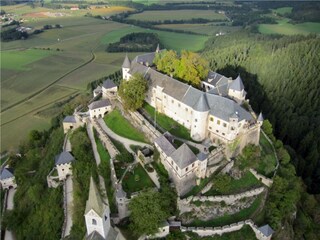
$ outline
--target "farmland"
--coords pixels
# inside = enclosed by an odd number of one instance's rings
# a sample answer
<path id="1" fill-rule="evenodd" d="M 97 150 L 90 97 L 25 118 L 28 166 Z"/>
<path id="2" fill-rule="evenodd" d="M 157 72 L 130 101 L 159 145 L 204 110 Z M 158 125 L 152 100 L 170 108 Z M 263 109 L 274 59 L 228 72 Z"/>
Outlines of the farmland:
<path id="1" fill-rule="evenodd" d="M 280 34 L 287 35 L 302 34 L 307 35 L 305 34 L 315 33 L 319 34 L 320 32 L 320 23 L 308 22 L 301 23 L 297 24 L 293 24 L 289 23 L 288 19 L 283 19 L 278 21 L 278 24 L 260 24 L 259 27 L 259 32 L 265 34 Z"/>
<path id="2" fill-rule="evenodd" d="M 129 15 L 128 19 L 131 19 L 143 21 L 150 21 L 150 20 L 154 21 L 175 20 L 188 20 L 194 18 L 201 18 L 209 20 L 226 20 L 226 16 L 224 14 L 216 13 L 215 11 L 209 10 L 168 10 L 164 11 L 145 11 L 141 13 Z"/>
<path id="3" fill-rule="evenodd" d="M 233 32 L 239 30 L 240 28 L 241 27 L 227 26 L 229 25 L 224 26 L 220 26 L 216 24 L 212 23 L 200 24 L 189 24 L 185 23 L 187 24 L 168 24 L 154 25 L 158 28 L 166 29 L 179 30 L 188 31 L 200 34 L 209 35 L 214 35 L 220 32 L 227 33 Z"/>
<path id="4" fill-rule="evenodd" d="M 190 34 L 170 32 L 157 30 L 149 29 L 142 28 L 134 26 L 128 26 L 128 27 L 116 30 L 109 33 L 105 35 L 102 39 L 102 43 L 107 44 L 111 42 L 117 42 L 123 36 L 129 33 L 136 32 L 144 32 L 155 33 L 159 35 L 159 38 L 165 48 L 180 51 L 184 49 L 195 51 L 201 50 L 204 46 L 204 43 L 208 40 L 208 36 L 194 35 L 190 35 Z"/>
<path id="5" fill-rule="evenodd" d="M 55 102 L 64 100 L 72 95 L 86 91 L 88 83 L 112 73 L 119 69 L 123 61 L 124 53 L 107 53 L 105 49 L 107 44 L 118 41 L 123 36 L 132 32 L 150 32 L 157 33 L 165 47 L 179 51 L 185 49 L 196 51 L 201 50 L 209 36 L 204 36 L 156 30 L 152 30 L 120 23 L 83 16 L 88 12 L 94 15 L 106 15 L 131 10 L 125 7 L 97 8 L 75 11 L 67 9 L 53 9 L 37 7 L 33 8 L 24 4 L 8 6 L 3 7 L 6 12 L 12 12 L 16 15 L 28 20 L 21 25 L 39 29 L 46 25 L 59 25 L 63 27 L 46 30 L 39 35 L 32 35 L 26 40 L 20 40 L 2 43 L 1 50 L 1 94 L 1 127 L 2 133 L 1 150 L 17 148 L 20 140 L 24 140 L 31 129 L 43 129 L 48 127 L 50 122 L 50 114 L 40 115 L 36 113 L 42 111 L 51 113 L 45 109 L 50 109 Z M 62 11 L 63 14 L 55 16 L 49 14 Z M 130 53 L 129 56 L 131 59 L 139 53 Z"/>

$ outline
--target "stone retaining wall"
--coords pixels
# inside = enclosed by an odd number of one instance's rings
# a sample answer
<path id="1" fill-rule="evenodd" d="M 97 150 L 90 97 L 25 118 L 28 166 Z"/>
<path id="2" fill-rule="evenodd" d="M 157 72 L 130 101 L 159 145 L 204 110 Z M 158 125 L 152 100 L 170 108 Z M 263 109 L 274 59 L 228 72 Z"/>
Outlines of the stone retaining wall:
<path id="1" fill-rule="evenodd" d="M 227 233 L 240 230 L 244 225 L 249 225 L 255 233 L 258 240 L 266 240 L 270 239 L 271 235 L 269 238 L 263 235 L 261 231 L 259 229 L 250 218 L 247 220 L 236 223 L 219 227 L 213 227 L 215 228 L 209 227 L 181 227 L 181 231 L 184 232 L 193 232 L 197 234 L 202 237 L 207 236 L 218 235 L 222 235 L 223 233 Z"/>
<path id="2" fill-rule="evenodd" d="M 177 199 L 183 204 L 190 204 L 192 200 L 193 201 L 199 201 L 203 202 L 207 201 L 214 202 L 221 202 L 223 201 L 228 204 L 231 204 L 240 199 L 247 197 L 252 197 L 258 195 L 264 191 L 265 189 L 264 187 L 260 187 L 253 190 L 248 191 L 238 194 L 230 195 L 210 196 L 191 196 L 187 198 L 183 199 Z"/>

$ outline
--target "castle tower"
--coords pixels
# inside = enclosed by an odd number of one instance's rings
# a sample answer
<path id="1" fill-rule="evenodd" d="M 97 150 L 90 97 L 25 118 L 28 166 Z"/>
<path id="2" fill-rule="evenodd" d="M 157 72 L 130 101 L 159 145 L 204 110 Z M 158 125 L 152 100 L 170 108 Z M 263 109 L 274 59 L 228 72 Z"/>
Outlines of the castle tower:
<path id="1" fill-rule="evenodd" d="M 127 196 L 126 192 L 123 191 L 121 184 L 119 184 L 116 189 L 116 202 L 118 210 L 120 220 L 128 216 L 129 215 L 128 208 L 128 199 L 125 197 Z"/>
<path id="2" fill-rule="evenodd" d="M 257 123 L 261 126 L 262 126 L 264 119 L 262 113 L 261 111 L 257 119 Z"/>
<path id="3" fill-rule="evenodd" d="M 233 98 L 239 103 L 241 103 L 245 100 L 246 94 L 245 89 L 244 91 L 244 86 L 241 78 L 240 75 L 230 84 L 228 92 L 228 95 Z"/>
<path id="4" fill-rule="evenodd" d="M 127 55 L 127 53 L 124 60 L 124 61 L 122 65 L 122 69 L 123 79 L 128 80 L 129 80 L 130 76 L 129 73 L 131 66 L 131 62 Z"/>
<path id="5" fill-rule="evenodd" d="M 94 182 L 91 176 L 90 182 L 89 197 L 86 203 L 85 215 L 85 219 L 87 231 L 87 239 L 93 239 L 89 237 L 99 235 L 103 239 L 107 239 L 110 229 L 112 233 L 110 222 L 110 211 L 109 206 L 105 203 L 103 201 Z"/>
<path id="6" fill-rule="evenodd" d="M 158 44 L 155 52 L 158 53 L 160 52 L 160 48 L 159 44 Z"/>
<path id="7" fill-rule="evenodd" d="M 197 102 L 193 107 L 194 110 L 192 115 L 191 134 L 192 139 L 196 141 L 201 141 L 205 139 L 207 130 L 207 121 L 210 109 L 207 101 L 205 93 L 202 93 Z"/>

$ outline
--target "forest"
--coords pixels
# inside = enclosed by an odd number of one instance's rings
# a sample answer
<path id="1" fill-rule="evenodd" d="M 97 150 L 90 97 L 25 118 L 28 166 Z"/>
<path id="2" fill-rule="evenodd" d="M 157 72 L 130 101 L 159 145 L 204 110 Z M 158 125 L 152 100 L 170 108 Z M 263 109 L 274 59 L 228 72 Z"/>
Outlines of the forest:
<path id="1" fill-rule="evenodd" d="M 302 177 L 310 193 L 316 194 L 320 193 L 320 162 L 319 158 L 320 148 L 320 107 L 320 79 L 318 69 L 320 69 L 320 59 L 318 54 L 320 50 L 320 40 L 316 35 L 287 37 L 255 35 L 245 32 L 232 34 L 213 39 L 207 43 L 203 56 L 209 60 L 211 69 L 234 79 L 239 73 L 243 80 L 252 106 L 256 112 L 262 112 L 270 121 L 274 127 L 276 137 L 285 143 L 286 148 L 290 154 L 298 175 Z"/>
<path id="2" fill-rule="evenodd" d="M 160 41 L 158 35 L 153 33 L 146 33 L 140 32 L 138 33 L 131 33 L 124 36 L 120 38 L 119 42 L 111 43 L 108 45 L 106 51 L 109 52 L 151 52 L 155 50 Z"/>

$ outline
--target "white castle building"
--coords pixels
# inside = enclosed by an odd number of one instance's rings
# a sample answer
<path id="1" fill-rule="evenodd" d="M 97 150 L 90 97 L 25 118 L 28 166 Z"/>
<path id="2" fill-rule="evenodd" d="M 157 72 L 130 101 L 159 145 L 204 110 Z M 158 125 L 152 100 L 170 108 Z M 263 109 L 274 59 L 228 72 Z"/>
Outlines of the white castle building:
<path id="1" fill-rule="evenodd" d="M 241 105 L 245 100 L 246 94 L 242 80 L 239 75 L 235 80 L 225 77 L 217 73 L 210 71 L 206 80 L 202 82 L 203 91 L 195 88 L 189 85 L 157 71 L 153 64 L 154 57 L 160 52 L 158 48 L 157 51 L 137 56 L 131 62 L 126 55 L 122 67 L 123 79 L 128 80 L 136 73 L 143 75 L 148 81 L 149 85 L 146 101 L 158 111 L 170 117 L 190 130 L 191 138 L 196 141 L 201 141 L 208 138 L 216 145 L 224 144 L 231 148 L 229 156 L 239 153 L 243 147 L 250 143 L 257 145 L 259 142 L 261 121 L 257 121 L 248 111 L 244 109 Z"/>

